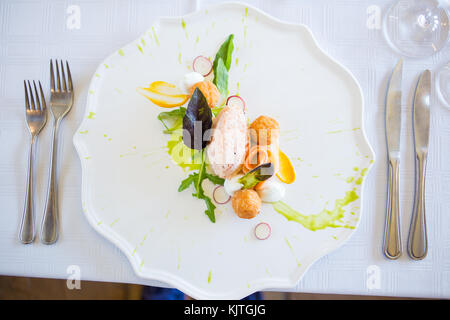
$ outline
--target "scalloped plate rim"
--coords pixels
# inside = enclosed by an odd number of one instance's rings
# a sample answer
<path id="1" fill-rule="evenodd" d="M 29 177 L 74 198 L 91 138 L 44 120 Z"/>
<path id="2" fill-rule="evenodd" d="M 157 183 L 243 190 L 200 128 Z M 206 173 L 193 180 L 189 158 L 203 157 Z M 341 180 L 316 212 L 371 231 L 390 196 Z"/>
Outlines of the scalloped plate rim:
<path id="1" fill-rule="evenodd" d="M 140 271 L 136 256 L 132 256 L 130 248 L 125 241 L 115 232 L 111 232 L 100 225 L 94 220 L 95 213 L 91 212 L 87 206 L 85 210 L 85 215 L 92 228 L 116 246 L 125 254 L 137 276 L 144 279 L 160 281 L 170 285 L 197 299 L 239 299 L 257 291 L 272 289 L 292 289 L 298 284 L 309 269 L 318 259 L 334 251 L 345 244 L 352 236 L 359 226 L 363 213 L 362 205 L 359 211 L 359 218 L 354 228 L 347 237 L 336 241 L 335 246 L 323 245 L 315 253 L 305 258 L 306 263 L 302 262 L 302 266 L 295 271 L 295 281 L 284 281 L 264 278 L 253 284 L 251 288 L 216 294 L 208 293 L 200 289 L 193 284 L 171 273 L 156 269 L 144 273 Z M 154 28 L 155 30 L 164 22 L 174 22 L 199 14 L 206 9 L 213 10 L 225 6 L 235 6 L 246 7 L 271 20 L 284 26 L 295 28 L 300 32 L 306 32 L 316 47 L 325 57 L 337 65 L 349 75 L 358 89 L 361 100 L 361 132 L 365 145 L 368 150 L 371 162 L 367 168 L 369 173 L 374 164 L 375 154 L 365 132 L 364 117 L 364 111 L 365 103 L 362 89 L 359 83 L 350 70 L 321 48 L 309 27 L 303 24 L 286 22 L 274 17 L 255 7 L 246 3 L 232 1 L 213 5 L 187 14 L 179 16 L 160 17 L 141 35 L 121 48 L 126 48 L 133 45 L 147 32 Z M 87 120 L 89 106 L 96 104 L 92 101 L 94 95 L 88 94 L 84 117 L 73 137 L 73 142 L 81 163 L 82 181 L 81 188 L 82 204 L 87 197 L 88 186 L 87 181 L 87 161 L 83 157 L 85 145 L 79 131 Z M 100 80 L 95 76 L 103 65 L 112 59 L 118 53 L 114 51 L 100 63 L 90 81 L 89 91 L 96 87 Z M 363 204 L 364 196 L 364 187 L 366 183 L 367 175 L 362 178 L 360 200 Z"/>

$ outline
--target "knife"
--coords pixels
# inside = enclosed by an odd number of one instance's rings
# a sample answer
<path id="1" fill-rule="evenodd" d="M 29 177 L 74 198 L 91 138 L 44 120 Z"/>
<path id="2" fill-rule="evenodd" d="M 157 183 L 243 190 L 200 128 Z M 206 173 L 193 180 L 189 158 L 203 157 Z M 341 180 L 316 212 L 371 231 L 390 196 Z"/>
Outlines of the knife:
<path id="1" fill-rule="evenodd" d="M 427 235 L 425 213 L 425 198 L 424 200 L 426 163 L 427 159 L 429 138 L 430 120 L 431 88 L 431 71 L 425 70 L 421 75 L 418 81 L 415 93 L 413 115 L 414 136 L 416 159 L 415 157 L 416 169 L 415 173 L 416 181 L 414 206 L 408 238 L 408 253 L 411 258 L 415 260 L 420 260 L 425 258 L 427 254 Z"/>
<path id="2" fill-rule="evenodd" d="M 401 58 L 394 69 L 390 78 L 386 99 L 386 136 L 388 152 L 388 172 L 389 182 L 388 187 L 387 208 L 385 229 L 384 242 L 384 253 L 387 258 L 392 259 L 397 259 L 401 254 L 400 226 L 399 221 L 399 175 L 400 153 L 401 112 L 401 91 L 402 79 L 403 61 Z"/>

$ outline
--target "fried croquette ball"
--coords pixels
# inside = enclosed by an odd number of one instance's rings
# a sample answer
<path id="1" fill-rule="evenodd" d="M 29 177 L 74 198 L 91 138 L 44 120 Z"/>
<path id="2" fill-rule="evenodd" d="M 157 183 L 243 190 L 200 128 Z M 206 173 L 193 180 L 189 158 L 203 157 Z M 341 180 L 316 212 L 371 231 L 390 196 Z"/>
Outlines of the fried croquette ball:
<path id="1" fill-rule="evenodd" d="M 210 108 L 214 108 L 218 104 L 220 97 L 220 93 L 216 86 L 210 81 L 206 80 L 205 81 L 199 82 L 193 85 L 190 90 L 190 95 L 192 95 L 196 88 L 200 88 L 199 89 L 205 97 L 207 101 Z"/>
<path id="2" fill-rule="evenodd" d="M 249 219 L 253 218 L 259 214 L 261 206 L 261 200 L 257 192 L 251 189 L 246 189 L 244 190 L 240 190 L 234 193 L 232 199 L 232 206 L 235 212 L 240 218 Z"/>
<path id="3" fill-rule="evenodd" d="M 280 128 L 278 122 L 274 119 L 270 117 L 266 116 L 261 116 L 254 120 L 250 126 L 250 135 L 253 141 L 260 145 L 270 145 L 278 140 L 280 132 Z"/>

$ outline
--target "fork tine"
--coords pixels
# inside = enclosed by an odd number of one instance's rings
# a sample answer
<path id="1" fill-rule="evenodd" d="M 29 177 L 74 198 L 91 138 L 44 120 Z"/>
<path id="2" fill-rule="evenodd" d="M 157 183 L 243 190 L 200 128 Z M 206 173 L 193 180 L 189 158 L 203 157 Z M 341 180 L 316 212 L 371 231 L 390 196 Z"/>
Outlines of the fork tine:
<path id="1" fill-rule="evenodd" d="M 55 90 L 55 83 L 54 76 L 53 63 L 51 58 L 50 63 L 50 78 L 51 92 L 54 92 Z"/>
<path id="2" fill-rule="evenodd" d="M 41 102 L 40 101 L 39 96 L 36 85 L 35 81 L 33 80 L 34 91 L 35 95 L 36 105 L 36 110 L 42 110 L 41 106 Z"/>
<path id="3" fill-rule="evenodd" d="M 72 92 L 73 91 L 73 87 L 72 82 L 71 74 L 68 62 L 67 61 L 66 59 L 66 65 L 68 80 L 68 86 L 69 92 Z"/>
<path id="4" fill-rule="evenodd" d="M 33 107 L 29 109 L 36 110 L 36 107 L 34 98 L 32 88 L 30 83 L 28 79 L 27 84 L 28 82 L 28 90 L 29 90 L 31 105 Z"/>
<path id="5" fill-rule="evenodd" d="M 62 75 L 62 87 L 64 92 L 66 92 L 67 91 L 66 82 L 65 74 L 64 69 L 63 62 L 64 61 L 60 60 L 61 71 Z"/>
<path id="6" fill-rule="evenodd" d="M 61 83 L 59 70 L 58 63 L 57 59 L 55 59 L 56 71 L 56 77 L 57 87 L 57 91 L 60 92 L 61 90 Z"/>
<path id="7" fill-rule="evenodd" d="M 25 97 L 25 101 L 26 109 L 30 109 L 30 105 L 29 100 L 27 87 L 26 82 L 24 79 L 24 83 Z"/>
<path id="8" fill-rule="evenodd" d="M 40 90 L 41 102 L 42 107 L 41 110 L 45 111 L 46 109 L 46 103 L 44 94 L 42 88 L 40 81 L 38 81 Z"/>

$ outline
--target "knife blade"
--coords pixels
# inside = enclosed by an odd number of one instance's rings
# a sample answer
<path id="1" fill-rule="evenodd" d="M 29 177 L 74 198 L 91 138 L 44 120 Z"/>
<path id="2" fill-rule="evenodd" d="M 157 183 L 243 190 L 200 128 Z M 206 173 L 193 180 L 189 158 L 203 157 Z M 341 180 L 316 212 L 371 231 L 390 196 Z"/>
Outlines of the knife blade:
<path id="1" fill-rule="evenodd" d="M 426 257 L 428 248 L 425 212 L 425 181 L 426 165 L 428 150 L 430 123 L 431 87 L 431 71 L 425 70 L 419 78 L 416 88 L 413 109 L 413 115 L 414 137 L 416 158 L 415 156 L 416 170 L 415 174 L 416 180 L 414 206 L 409 233 L 408 238 L 408 253 L 411 258 L 415 260 L 420 260 Z"/>
<path id="2" fill-rule="evenodd" d="M 399 175 L 400 153 L 400 145 L 401 123 L 402 118 L 401 109 L 403 60 L 401 58 L 394 69 L 390 78 L 386 98 L 386 116 L 385 120 L 386 128 L 386 135 L 388 154 L 388 172 L 389 182 L 388 187 L 387 208 L 384 241 L 384 253 L 387 258 L 392 259 L 397 259 L 401 254 L 400 226 L 399 219 Z"/>

